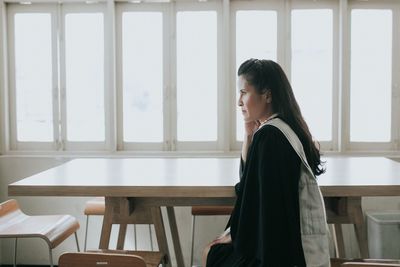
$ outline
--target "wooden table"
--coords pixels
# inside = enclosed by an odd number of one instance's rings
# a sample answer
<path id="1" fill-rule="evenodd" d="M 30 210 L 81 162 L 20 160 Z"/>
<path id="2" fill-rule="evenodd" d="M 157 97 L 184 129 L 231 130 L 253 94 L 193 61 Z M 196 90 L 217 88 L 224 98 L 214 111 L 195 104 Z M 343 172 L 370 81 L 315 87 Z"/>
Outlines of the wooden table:
<path id="1" fill-rule="evenodd" d="M 211 205 L 229 205 L 234 203 L 235 197 L 233 185 L 238 182 L 238 173 L 239 159 L 233 158 L 148 158 L 102 159 L 76 159 L 59 166 L 24 179 L 8 186 L 9 196 L 106 196 L 106 212 L 104 216 L 100 247 L 104 249 L 108 247 L 112 223 L 129 223 L 130 218 L 144 207 L 153 207 L 150 215 L 154 221 L 159 248 L 168 254 L 168 250 L 164 228 L 159 210 L 155 209 L 166 205 L 178 267 L 184 267 L 173 207 L 178 206 Z M 360 248 L 361 256 L 367 259 L 368 253 L 366 231 L 361 206 L 361 198 L 367 196 L 400 196 L 400 163 L 388 159 L 379 157 L 327 157 L 327 172 L 318 178 L 326 203 L 328 218 L 328 222 L 335 224 L 335 230 L 341 232 L 340 223 L 351 223 L 355 225 L 355 229 Z M 339 255 L 344 252 L 343 247 L 343 239 L 339 236 L 337 244 Z"/>

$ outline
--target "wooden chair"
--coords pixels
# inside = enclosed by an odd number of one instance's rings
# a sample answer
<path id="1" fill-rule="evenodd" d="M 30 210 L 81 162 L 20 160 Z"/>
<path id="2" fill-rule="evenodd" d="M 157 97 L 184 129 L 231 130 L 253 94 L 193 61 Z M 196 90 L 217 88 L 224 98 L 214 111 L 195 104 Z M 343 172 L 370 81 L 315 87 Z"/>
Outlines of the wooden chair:
<path id="1" fill-rule="evenodd" d="M 89 220 L 89 216 L 104 216 L 105 210 L 105 201 L 104 197 L 96 197 L 86 202 L 85 205 L 84 213 L 86 216 L 85 237 L 84 242 L 84 251 L 87 251 L 87 239 Z M 124 249 L 124 244 L 127 227 L 127 224 L 119 224 L 119 232 L 117 244 L 117 249 L 120 250 Z M 152 233 L 151 229 L 151 225 L 149 223 L 149 236 L 150 240 L 151 250 L 154 250 L 153 243 Z M 134 244 L 136 250 L 137 248 L 137 239 L 136 224 L 133 225 L 134 233 Z"/>
<path id="2" fill-rule="evenodd" d="M 193 266 L 194 242 L 194 238 L 195 226 L 196 216 L 208 216 L 227 215 L 231 215 L 233 208 L 233 206 L 193 206 L 191 209 L 192 219 L 191 240 L 191 247 L 190 262 L 190 266 Z"/>
<path id="3" fill-rule="evenodd" d="M 342 264 L 341 267 L 400 267 L 400 264 L 392 263 L 385 263 L 361 262 L 346 262 Z"/>
<path id="4" fill-rule="evenodd" d="M 400 260 L 382 259 L 353 259 L 335 258 L 331 258 L 331 267 L 386 267 L 400 267 Z"/>
<path id="5" fill-rule="evenodd" d="M 31 238 L 33 237 L 45 240 L 49 248 L 50 266 L 53 266 L 52 249 L 56 247 L 71 235 L 74 233 L 78 252 L 79 250 L 79 245 L 76 231 L 79 229 L 79 223 L 75 218 L 69 215 L 54 215 L 34 216 L 30 216 L 23 213 L 15 199 L 12 199 L 0 204 L 0 238 L 15 238 L 14 259 L 14 267 L 16 266 L 17 254 L 17 242 L 18 238 Z"/>
<path id="6" fill-rule="evenodd" d="M 139 256 L 133 255 L 110 254 L 106 254 L 92 253 L 85 252 L 83 253 L 65 253 L 60 256 L 59 261 L 59 267 L 96 267 L 100 266 L 109 267 L 147 267 L 144 259 Z"/>
<path id="7" fill-rule="evenodd" d="M 152 251 L 120 250 L 116 250 L 102 249 L 104 250 L 89 251 L 91 252 L 103 254 L 109 254 L 128 255 L 132 255 L 137 256 L 143 259 L 146 264 L 146 267 L 157 267 L 161 264 L 163 266 L 165 266 L 166 262 L 166 256 L 164 253 L 156 251 Z"/>

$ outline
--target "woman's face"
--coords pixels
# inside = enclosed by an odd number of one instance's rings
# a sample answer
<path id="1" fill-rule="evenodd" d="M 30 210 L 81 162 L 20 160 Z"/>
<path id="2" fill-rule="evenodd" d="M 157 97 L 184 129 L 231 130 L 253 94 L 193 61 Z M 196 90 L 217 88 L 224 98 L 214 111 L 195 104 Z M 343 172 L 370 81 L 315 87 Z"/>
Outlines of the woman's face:
<path id="1" fill-rule="evenodd" d="M 271 95 L 269 90 L 264 94 L 259 94 L 253 86 L 247 82 L 247 81 L 241 74 L 238 81 L 238 88 L 240 95 L 238 102 L 238 105 L 241 109 L 244 120 L 246 122 L 257 121 L 255 120 L 264 121 L 272 114 L 271 109 Z"/>

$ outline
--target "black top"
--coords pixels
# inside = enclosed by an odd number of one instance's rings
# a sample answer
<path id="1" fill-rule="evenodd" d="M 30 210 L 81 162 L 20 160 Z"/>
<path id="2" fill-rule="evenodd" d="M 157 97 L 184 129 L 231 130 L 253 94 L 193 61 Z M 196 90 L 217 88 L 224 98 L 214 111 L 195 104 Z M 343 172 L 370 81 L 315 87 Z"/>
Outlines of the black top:
<path id="1" fill-rule="evenodd" d="M 298 185 L 300 177 L 301 160 L 281 131 L 272 125 L 265 125 L 254 134 L 252 143 L 249 148 L 245 166 L 241 162 L 240 181 L 235 187 L 237 196 L 236 203 L 228 224 L 231 228 L 232 244 L 219 244 L 212 246 L 207 259 L 207 267 L 267 267 L 306 266 L 301 241 Z"/>

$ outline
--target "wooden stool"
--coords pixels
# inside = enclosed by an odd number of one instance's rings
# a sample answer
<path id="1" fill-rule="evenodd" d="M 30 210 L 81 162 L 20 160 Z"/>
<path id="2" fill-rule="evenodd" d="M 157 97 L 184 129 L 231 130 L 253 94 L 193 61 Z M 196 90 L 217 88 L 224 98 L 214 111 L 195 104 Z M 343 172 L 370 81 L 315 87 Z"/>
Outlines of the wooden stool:
<path id="1" fill-rule="evenodd" d="M 20 238 L 33 238 L 31 237 L 41 238 L 47 242 L 49 248 L 50 266 L 53 266 L 52 249 L 56 247 L 71 235 L 74 233 L 78 252 L 79 250 L 79 245 L 76 231 L 79 229 L 79 223 L 75 218 L 69 215 L 56 215 L 34 216 L 28 216 L 21 211 L 17 202 L 14 198 L 0 204 L 0 238 L 15 238 L 14 259 L 14 267 L 16 266 L 17 252 L 17 239 Z"/>
<path id="2" fill-rule="evenodd" d="M 194 266 L 193 265 L 194 244 L 194 238 L 195 224 L 196 216 L 206 216 L 227 215 L 231 215 L 233 208 L 233 206 L 194 206 L 191 209 L 192 219 L 192 223 L 191 244 L 191 248 L 190 267 Z"/>
<path id="3" fill-rule="evenodd" d="M 96 197 L 86 202 L 84 212 L 86 216 L 85 236 L 84 243 L 84 251 L 87 251 L 87 239 L 89 219 L 89 216 L 93 215 L 98 216 L 104 216 L 105 210 L 105 201 L 104 197 Z M 126 234 L 127 226 L 126 224 L 119 224 L 119 232 L 117 244 L 117 249 L 121 251 L 124 247 L 124 238 Z M 137 249 L 137 239 L 136 224 L 133 225 L 134 233 L 134 241 L 135 249 Z M 152 236 L 151 225 L 148 225 L 149 229 L 149 233 L 150 239 L 151 250 L 154 250 Z"/>

